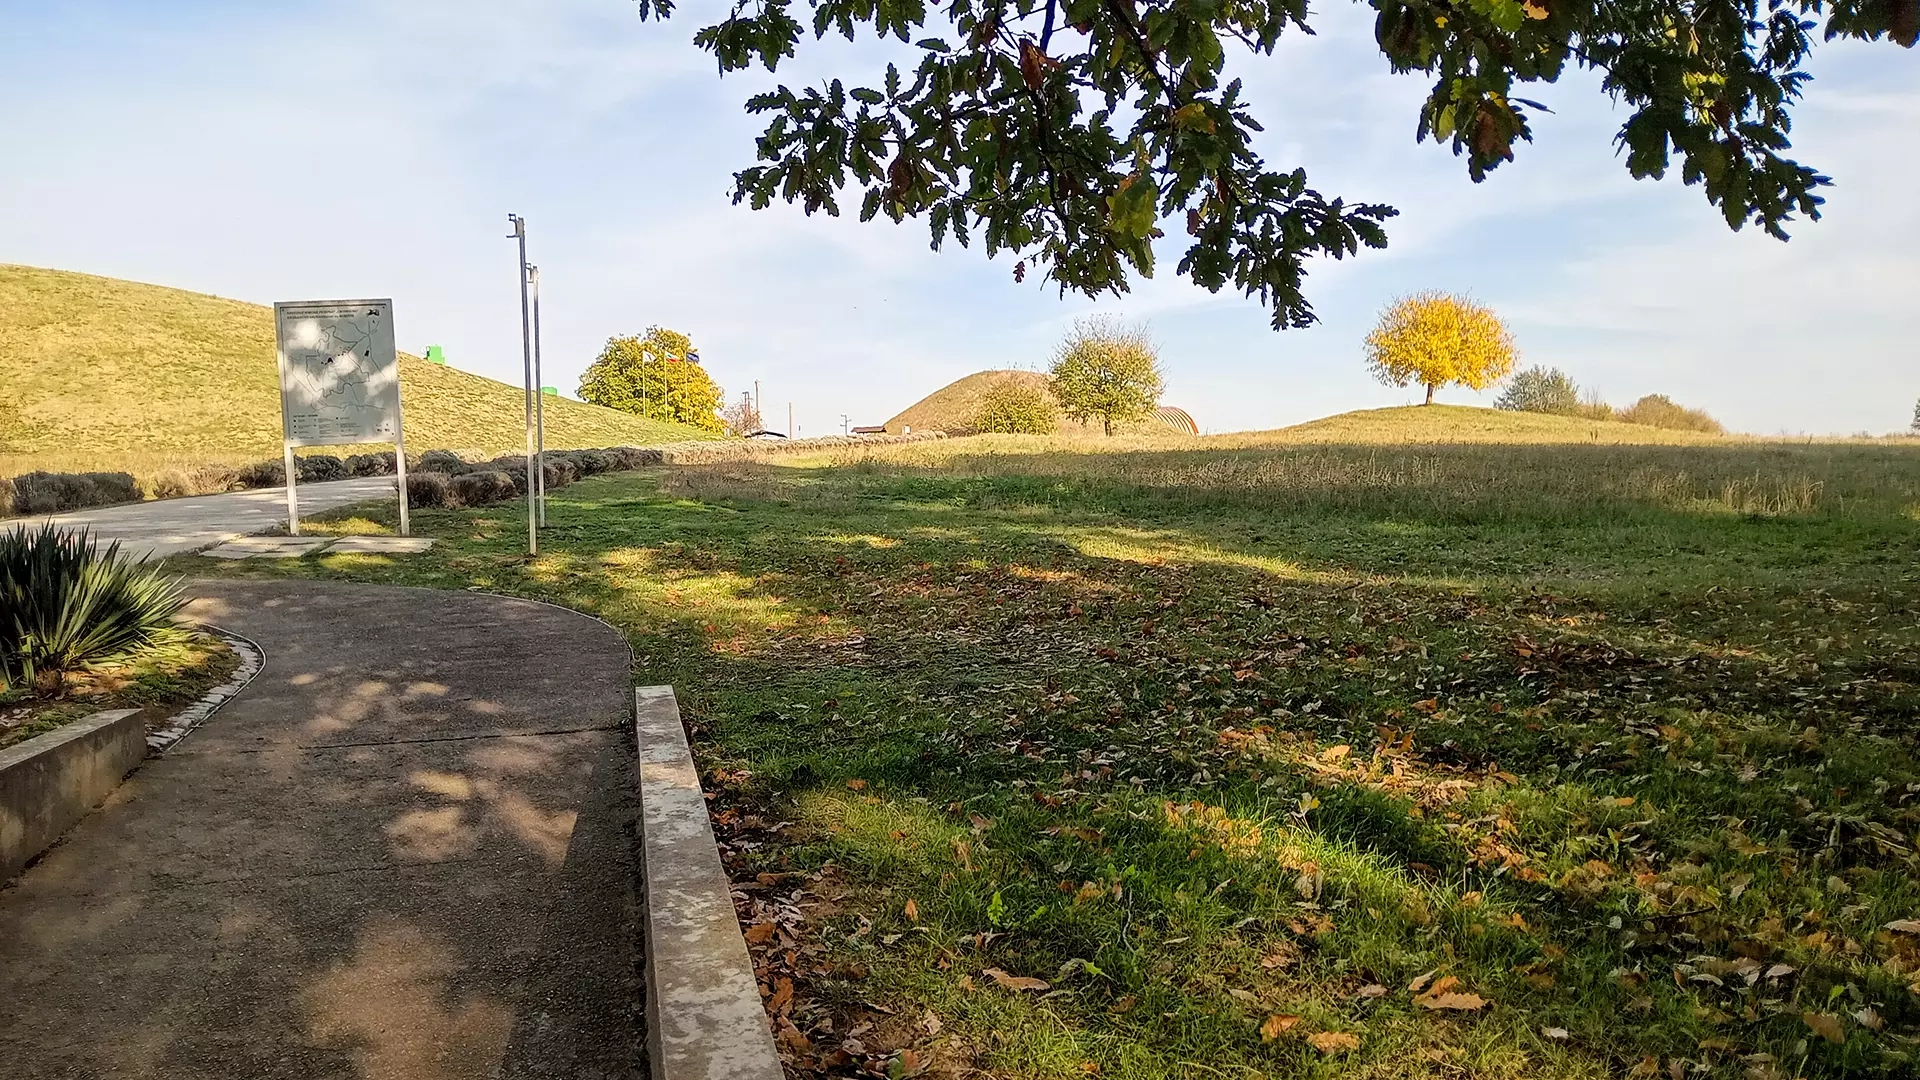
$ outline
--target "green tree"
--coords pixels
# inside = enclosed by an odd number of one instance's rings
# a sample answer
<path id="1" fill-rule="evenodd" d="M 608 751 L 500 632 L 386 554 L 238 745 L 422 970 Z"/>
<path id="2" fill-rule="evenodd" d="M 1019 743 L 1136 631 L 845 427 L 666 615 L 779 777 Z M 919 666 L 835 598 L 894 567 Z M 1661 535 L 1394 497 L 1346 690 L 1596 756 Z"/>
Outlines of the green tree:
<path id="1" fill-rule="evenodd" d="M 1580 390 L 1576 383 L 1560 369 L 1535 366 L 1516 373 L 1494 405 L 1500 409 L 1562 415 L 1576 415 L 1581 411 Z"/>
<path id="2" fill-rule="evenodd" d="M 1024 380 L 1006 379 L 990 387 L 982 397 L 971 426 L 976 432 L 1018 434 L 1052 434 L 1057 430 L 1060 411 L 1060 406 L 1044 386 Z"/>
<path id="3" fill-rule="evenodd" d="M 1518 354 L 1509 330 L 1490 309 L 1466 299 L 1431 290 L 1401 298 L 1387 307 L 1365 342 L 1368 364 L 1378 380 L 1393 386 L 1424 385 L 1427 404 L 1432 405 L 1436 388 L 1456 382 L 1479 391 L 1508 375 Z"/>
<path id="4" fill-rule="evenodd" d="M 1917 401 L 1915 406 L 1912 420 L 1910 424 L 1910 431 L 1916 434 L 1920 434 L 1920 401 Z"/>
<path id="5" fill-rule="evenodd" d="M 1106 434 L 1112 436 L 1115 425 L 1151 417 L 1164 390 L 1157 351 L 1144 326 L 1128 325 L 1110 318 L 1096 317 L 1079 320 L 1057 349 L 1050 370 L 1050 389 L 1068 416 L 1082 422 L 1098 417 Z"/>
<path id="6" fill-rule="evenodd" d="M 726 17 L 694 34 L 724 73 L 795 58 L 804 37 L 858 36 L 863 26 L 918 49 L 917 62 L 802 89 L 784 85 L 748 98 L 747 111 L 767 118 L 757 164 L 735 174 L 734 198 L 761 209 L 777 198 L 834 215 L 851 187 L 862 219 L 925 217 L 936 249 L 948 238 L 1014 254 L 1016 279 L 1033 263 L 1061 287 L 1090 295 L 1127 290 L 1131 275 L 1151 276 L 1162 221 L 1172 218 L 1191 236 L 1177 270 L 1213 292 L 1229 285 L 1271 306 L 1276 329 L 1315 321 L 1302 289 L 1307 258 L 1385 246 L 1390 207 L 1325 196 L 1292 164 L 1270 165 L 1251 148 L 1260 120 L 1227 69 L 1271 56 L 1285 32 L 1312 33 L 1305 0 L 1181 3 L 1170 0 L 959 0 L 939 5 L 842 0 L 737 0 Z M 1700 186 L 1734 229 L 1751 223 L 1778 237 L 1797 214 L 1817 219 L 1826 176 L 1785 157 L 1792 112 L 1807 84 L 1806 63 L 1819 38 L 1891 39 L 1911 48 L 1920 36 L 1920 0 L 1774 0 L 1763 10 L 1758 1 L 1371 0 L 1384 68 L 1427 75 L 1434 87 L 1418 111 L 1417 138 L 1449 146 L 1477 182 L 1533 138 L 1529 85 L 1557 82 L 1570 66 L 1598 71 L 1597 83 L 1626 116 L 1615 139 L 1633 176 L 1662 178 L 1677 158 L 1684 183 Z M 638 0 L 641 18 L 667 18 L 675 0 Z"/>
<path id="7" fill-rule="evenodd" d="M 722 404 L 722 391 L 699 363 L 686 359 L 693 352 L 689 336 L 655 325 L 642 336 L 617 336 L 609 338 L 599 357 L 583 373 L 577 396 L 584 401 L 650 418 L 687 424 L 719 433 L 725 428 L 718 412 Z"/>

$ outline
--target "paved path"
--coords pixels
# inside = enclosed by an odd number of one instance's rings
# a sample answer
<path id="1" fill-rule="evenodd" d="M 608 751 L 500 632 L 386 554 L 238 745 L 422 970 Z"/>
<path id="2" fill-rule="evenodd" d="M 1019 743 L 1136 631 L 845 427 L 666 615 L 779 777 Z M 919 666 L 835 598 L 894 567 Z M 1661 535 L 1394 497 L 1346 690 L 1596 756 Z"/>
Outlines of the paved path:
<path id="1" fill-rule="evenodd" d="M 72 512 L 36 519 L 74 527 L 85 526 L 104 541 L 118 540 L 129 554 L 143 558 L 160 558 L 188 552 L 284 525 L 286 519 L 285 488 L 269 488 L 223 494 L 141 502 Z M 369 477 L 297 486 L 297 496 L 302 517 L 336 507 L 383 498 L 396 498 L 393 477 Z"/>
<path id="2" fill-rule="evenodd" d="M 153 759 L 0 898 L 0 1074 L 11 1080 L 62 1078 L 473 1080 L 492 1077 L 637 1078 L 643 1074 L 634 883 L 628 646 L 613 629 L 570 611 L 480 594 L 295 582 L 196 582 L 195 613 L 259 642 L 267 657 L 256 682 L 163 758 Z"/>

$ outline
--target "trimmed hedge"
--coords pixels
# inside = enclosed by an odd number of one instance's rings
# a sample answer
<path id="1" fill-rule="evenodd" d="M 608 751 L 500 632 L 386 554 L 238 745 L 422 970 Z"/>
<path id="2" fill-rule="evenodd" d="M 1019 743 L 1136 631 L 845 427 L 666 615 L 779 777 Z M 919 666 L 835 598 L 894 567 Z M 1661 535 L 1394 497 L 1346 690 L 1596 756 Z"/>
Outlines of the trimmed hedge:
<path id="1" fill-rule="evenodd" d="M 578 473 L 572 461 L 564 458 L 558 458 L 548 455 L 545 460 L 542 474 L 545 490 L 550 491 L 568 486 L 576 480 Z"/>
<path id="2" fill-rule="evenodd" d="M 8 515 L 14 513 L 15 499 L 15 489 L 11 479 L 0 477 L 0 515 Z"/>
<path id="3" fill-rule="evenodd" d="M 452 477 L 440 472 L 409 472 L 407 479 L 407 490 L 409 506 L 416 508 L 439 508 L 453 505 Z"/>
<path id="4" fill-rule="evenodd" d="M 116 472 L 63 473 L 37 471 L 14 477 L 12 481 L 14 511 L 21 514 L 55 513 L 82 508 L 138 501 L 141 497 L 139 488 L 132 474 Z"/>
<path id="5" fill-rule="evenodd" d="M 391 451 L 382 453 L 356 454 L 348 457 L 345 462 L 348 473 L 354 477 L 373 477 L 393 474 L 396 470 L 395 456 Z"/>
<path id="6" fill-rule="evenodd" d="M 453 476 L 470 470 L 470 463 L 459 454 L 448 450 L 430 450 L 420 455 L 419 467 L 422 472 L 435 472 Z"/>
<path id="7" fill-rule="evenodd" d="M 222 493 L 241 487 L 239 471 L 227 465 L 211 464 L 189 468 L 167 469 L 156 475 L 151 486 L 152 496 L 160 499 Z"/>
<path id="8" fill-rule="evenodd" d="M 279 460 L 271 460 L 252 463 L 239 469 L 239 481 L 242 487 L 250 489 L 285 485 L 285 479 L 283 462 Z"/>
<path id="9" fill-rule="evenodd" d="M 347 478 L 349 474 L 345 462 L 333 455 L 317 454 L 296 458 L 298 472 L 297 478 L 300 483 L 314 483 L 334 481 Z"/>
<path id="10" fill-rule="evenodd" d="M 451 478 L 451 495 L 456 505 L 467 507 L 485 506 L 513 499 L 520 493 L 521 489 L 509 474 L 493 470 L 477 469 Z"/>

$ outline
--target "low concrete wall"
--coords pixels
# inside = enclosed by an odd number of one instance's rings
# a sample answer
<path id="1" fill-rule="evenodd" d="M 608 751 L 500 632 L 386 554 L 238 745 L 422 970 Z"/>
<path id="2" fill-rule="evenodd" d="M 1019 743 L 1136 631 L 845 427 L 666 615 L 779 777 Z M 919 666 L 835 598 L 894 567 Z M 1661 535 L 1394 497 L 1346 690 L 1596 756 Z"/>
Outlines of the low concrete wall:
<path id="1" fill-rule="evenodd" d="M 708 810 L 671 687 L 639 687 L 636 692 L 636 727 L 641 805 L 647 980 L 646 990 L 649 1061 L 654 1080 L 782 1080 L 783 1073 L 712 831 Z"/>
<path id="2" fill-rule="evenodd" d="M 0 752 L 0 881 L 9 880 L 106 798 L 139 763 L 147 752 L 144 727 L 136 709 L 100 712 Z"/>

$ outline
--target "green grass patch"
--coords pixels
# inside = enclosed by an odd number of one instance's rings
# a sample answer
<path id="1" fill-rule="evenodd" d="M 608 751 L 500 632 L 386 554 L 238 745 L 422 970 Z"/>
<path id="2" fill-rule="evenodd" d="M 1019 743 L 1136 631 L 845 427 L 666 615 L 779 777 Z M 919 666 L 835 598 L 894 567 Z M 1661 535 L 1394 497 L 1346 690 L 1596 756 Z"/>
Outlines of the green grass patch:
<path id="1" fill-rule="evenodd" d="M 142 709 L 148 728 L 156 727 L 211 690 L 229 680 L 238 665 L 238 656 L 220 639 L 198 632 L 170 631 L 126 656 L 69 673 L 65 689 L 57 696 L 36 696 L 23 689 L 0 693 L 0 749 L 30 739 L 97 712 L 129 708 Z"/>
<path id="2" fill-rule="evenodd" d="M 429 555 L 189 565 L 195 572 L 337 578 L 490 590 L 554 600 L 609 619 L 631 635 L 642 681 L 674 684 L 685 707 L 784 1053 L 802 1074 L 1166 1077 L 1867 1077 L 1911 1072 L 1920 1031 L 1920 770 L 1911 751 L 1920 704 L 1919 454 L 1903 444 L 1339 444 L 1277 437 L 1165 446 L 981 439 L 773 466 L 721 466 L 599 477 L 554 494 L 541 557 L 527 560 L 519 507 L 416 513 L 415 528 L 443 539 Z M 383 509 L 335 527 L 387 528 Z"/>

